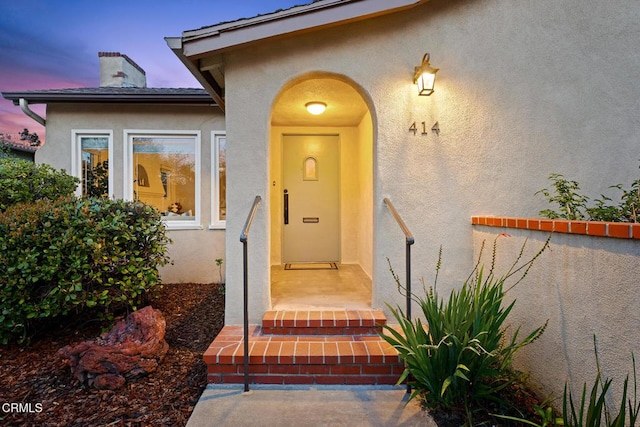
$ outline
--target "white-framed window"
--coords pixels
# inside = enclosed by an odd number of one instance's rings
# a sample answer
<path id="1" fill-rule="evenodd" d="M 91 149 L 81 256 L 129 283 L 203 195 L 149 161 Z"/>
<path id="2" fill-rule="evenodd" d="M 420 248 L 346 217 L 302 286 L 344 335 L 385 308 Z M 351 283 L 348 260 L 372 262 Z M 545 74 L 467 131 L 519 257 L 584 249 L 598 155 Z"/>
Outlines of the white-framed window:
<path id="1" fill-rule="evenodd" d="M 113 165 L 113 130 L 79 130 L 73 129 L 71 137 L 72 146 L 71 153 L 71 174 L 82 180 L 76 191 L 76 195 L 80 197 L 109 197 L 114 195 L 113 182 L 113 175 L 110 171 L 110 165 Z"/>
<path id="2" fill-rule="evenodd" d="M 213 193 L 211 199 L 211 209 L 212 215 L 210 228 L 219 229 L 224 229 L 226 226 L 226 131 L 212 131 L 211 136 L 212 151 L 211 162 L 211 187 Z"/>
<path id="3" fill-rule="evenodd" d="M 201 132 L 192 130 L 177 131 L 171 130 L 130 130 L 124 129 L 125 151 L 125 197 L 131 200 L 139 200 L 156 208 L 160 211 L 169 229 L 187 229 L 200 228 L 200 196 Z"/>

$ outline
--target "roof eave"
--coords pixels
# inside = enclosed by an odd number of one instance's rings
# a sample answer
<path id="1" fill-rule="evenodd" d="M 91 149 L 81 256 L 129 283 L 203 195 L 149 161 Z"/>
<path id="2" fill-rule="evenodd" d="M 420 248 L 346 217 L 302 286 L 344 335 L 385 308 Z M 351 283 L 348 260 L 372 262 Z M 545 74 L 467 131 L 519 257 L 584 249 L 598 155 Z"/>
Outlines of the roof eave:
<path id="1" fill-rule="evenodd" d="M 223 112 L 225 112 L 225 104 L 223 90 L 219 84 L 213 79 L 208 78 L 205 73 L 202 73 L 198 66 L 198 64 L 193 62 L 183 54 L 183 43 L 181 37 L 165 37 L 165 41 L 169 47 L 183 64 L 184 64 L 196 79 L 211 96 Z"/>
<path id="2" fill-rule="evenodd" d="M 165 94 L 159 95 L 142 95 L 138 94 L 134 95 L 118 94 L 89 94 L 67 93 L 40 93 L 34 91 L 32 92 L 3 92 L 2 94 L 5 99 L 12 101 L 14 105 L 19 105 L 21 99 L 25 99 L 31 104 L 75 103 L 134 103 L 157 104 L 181 104 L 216 105 L 208 94 L 202 95 L 193 95 L 181 94 L 169 95 Z"/>
<path id="3" fill-rule="evenodd" d="M 37 151 L 37 147 L 26 147 L 9 144 L 4 144 L 4 146 L 13 151 L 21 152 L 26 153 L 33 154 Z M 2 145 L 1 143 L 0 146 Z"/>
<path id="4" fill-rule="evenodd" d="M 188 59 L 192 59 L 211 54 L 223 52 L 267 39 L 283 37 L 335 26 L 388 14 L 415 7 L 429 0 L 327 0 L 312 3 L 269 14 L 185 32 L 183 33 L 181 54 Z"/>

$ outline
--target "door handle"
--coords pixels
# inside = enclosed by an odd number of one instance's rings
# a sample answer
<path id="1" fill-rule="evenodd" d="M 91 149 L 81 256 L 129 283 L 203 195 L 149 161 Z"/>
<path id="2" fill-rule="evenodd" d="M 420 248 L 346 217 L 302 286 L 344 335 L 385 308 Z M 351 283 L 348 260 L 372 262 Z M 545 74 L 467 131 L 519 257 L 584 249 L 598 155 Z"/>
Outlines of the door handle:
<path id="1" fill-rule="evenodd" d="M 284 191 L 284 210 L 283 208 L 284 214 L 284 223 L 286 226 L 289 222 L 289 196 L 288 191 L 286 188 Z"/>

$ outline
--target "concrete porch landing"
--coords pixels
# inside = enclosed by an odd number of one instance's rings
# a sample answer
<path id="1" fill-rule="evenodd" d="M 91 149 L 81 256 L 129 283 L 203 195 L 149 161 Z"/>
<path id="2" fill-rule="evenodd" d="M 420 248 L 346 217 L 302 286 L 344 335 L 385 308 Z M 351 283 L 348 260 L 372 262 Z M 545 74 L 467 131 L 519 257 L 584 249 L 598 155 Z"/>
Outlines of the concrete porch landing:
<path id="1" fill-rule="evenodd" d="M 271 301 L 273 310 L 330 310 L 341 309 L 370 310 L 372 302 L 372 289 L 371 280 L 358 264 L 340 264 L 337 270 L 285 270 L 283 265 L 271 267 Z"/>

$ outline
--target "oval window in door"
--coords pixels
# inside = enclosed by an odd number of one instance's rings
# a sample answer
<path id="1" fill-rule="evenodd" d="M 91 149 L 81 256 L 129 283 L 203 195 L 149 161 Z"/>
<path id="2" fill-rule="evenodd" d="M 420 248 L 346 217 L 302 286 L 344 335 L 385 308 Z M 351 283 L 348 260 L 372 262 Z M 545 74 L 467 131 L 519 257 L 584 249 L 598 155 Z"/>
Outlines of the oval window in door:
<path id="1" fill-rule="evenodd" d="M 318 180 L 318 169 L 317 160 L 313 157 L 308 157 L 304 160 L 303 169 L 303 180 L 307 181 L 311 181 Z"/>

